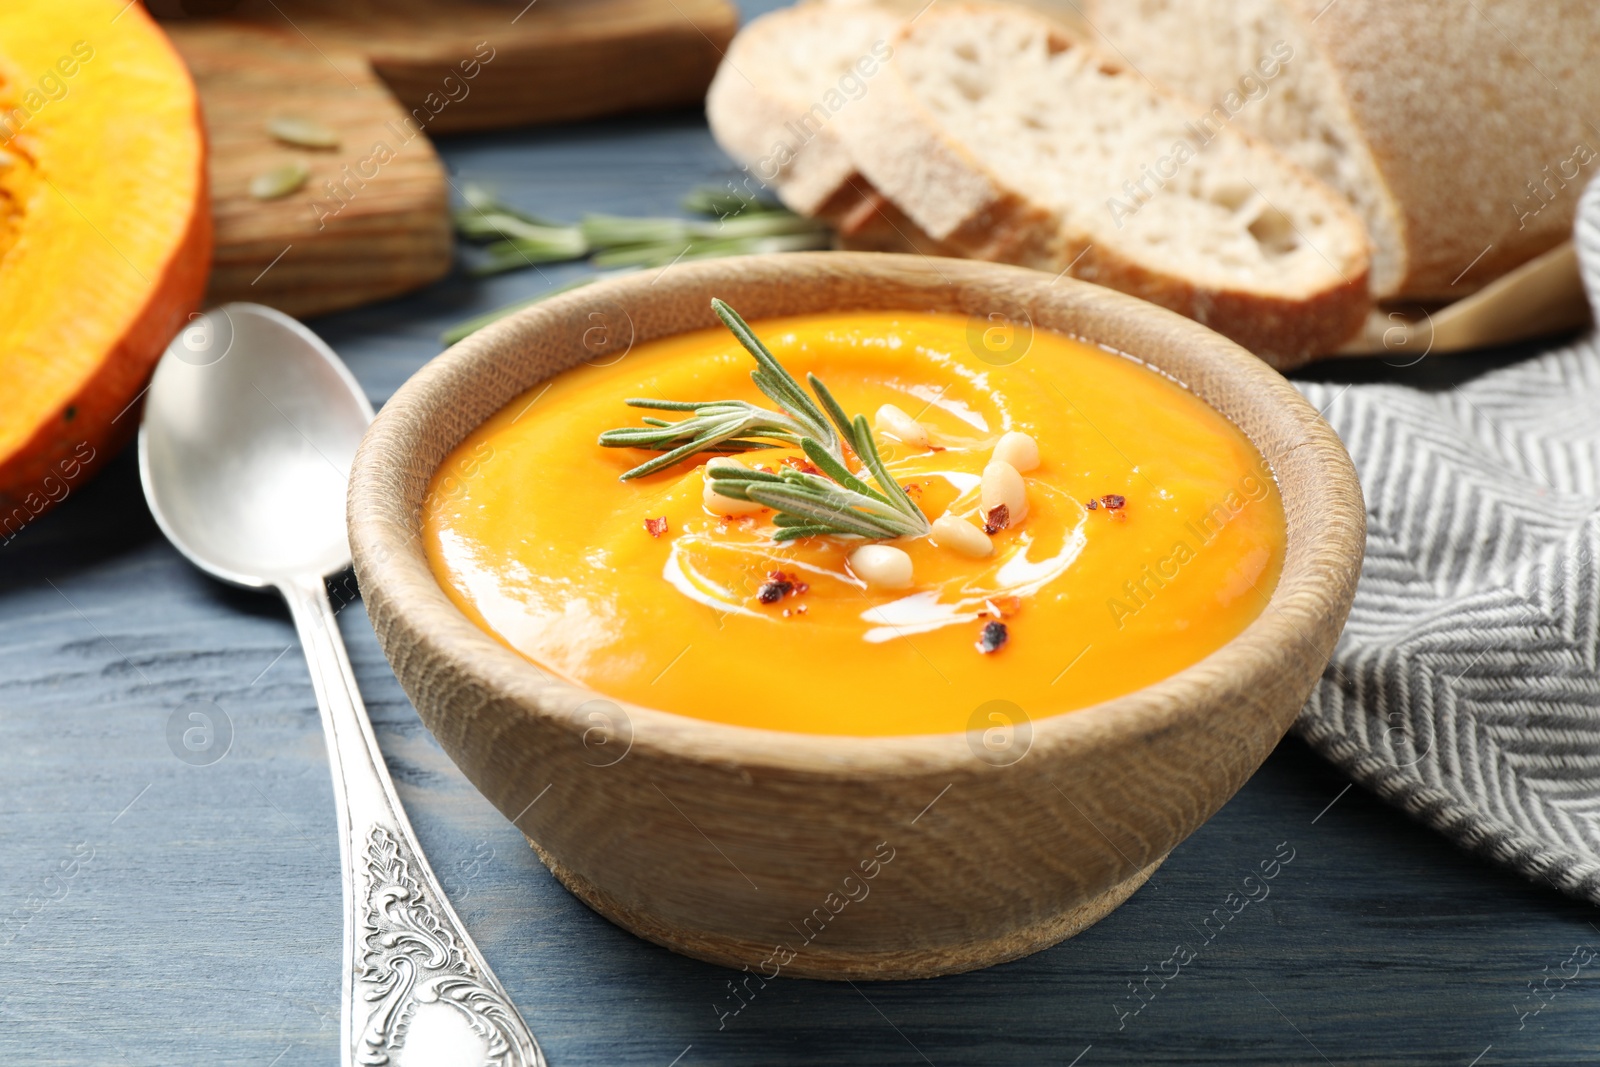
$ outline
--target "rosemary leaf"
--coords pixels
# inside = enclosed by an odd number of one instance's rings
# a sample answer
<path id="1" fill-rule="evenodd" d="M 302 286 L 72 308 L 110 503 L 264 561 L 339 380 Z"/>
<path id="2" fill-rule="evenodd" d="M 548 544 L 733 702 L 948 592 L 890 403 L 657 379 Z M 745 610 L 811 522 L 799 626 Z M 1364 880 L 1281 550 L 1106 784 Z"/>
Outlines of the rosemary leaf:
<path id="1" fill-rule="evenodd" d="M 807 525 L 791 526 L 779 529 L 772 537 L 775 542 L 782 543 L 807 537 L 828 535 L 837 532 L 828 525 Z"/>
<path id="2" fill-rule="evenodd" d="M 843 462 L 843 457 L 838 448 L 838 439 L 824 414 L 759 339 L 741 316 L 724 301 L 714 297 L 711 302 L 712 310 L 756 361 L 759 369 L 750 376 L 758 388 L 805 427 L 809 435 L 820 442 Z"/>
<path id="3" fill-rule="evenodd" d="M 677 411 L 696 411 L 702 408 L 743 403 L 739 401 L 693 402 L 672 401 L 653 398 L 628 398 L 623 402 L 628 406 L 647 409 Z"/>
<path id="4" fill-rule="evenodd" d="M 718 238 L 742 240 L 790 235 L 825 236 L 827 232 L 814 220 L 786 213 L 777 212 L 728 218 L 717 222 L 690 223 L 691 236 L 708 239 Z"/>
<path id="5" fill-rule="evenodd" d="M 666 450 L 665 454 L 632 468 L 621 476 L 623 481 L 645 476 L 702 451 L 750 450 L 750 446 L 765 447 L 748 439 L 753 437 L 786 444 L 797 444 L 801 439 L 802 427 L 789 417 L 740 401 L 721 401 L 690 405 L 677 402 L 632 398 L 628 405 L 658 410 L 694 410 L 691 417 L 675 422 L 651 419 L 652 425 L 605 430 L 598 438 L 600 446 Z"/>
<path id="6" fill-rule="evenodd" d="M 691 214 L 724 218 L 753 212 L 764 213 L 786 213 L 787 209 L 777 202 L 734 189 L 730 186 L 722 189 L 714 187 L 700 187 L 690 192 L 680 203 L 684 211 Z"/>
<path id="7" fill-rule="evenodd" d="M 739 255 L 827 249 L 831 244 L 831 238 L 824 232 L 804 232 L 800 233 L 737 237 L 692 238 L 687 241 L 665 241 L 620 245 L 595 252 L 590 261 L 597 266 L 608 267 L 626 266 L 664 267 L 672 263 Z"/>
<path id="8" fill-rule="evenodd" d="M 688 221 L 674 218 L 632 217 L 592 214 L 583 217 L 579 224 L 587 240 L 598 248 L 643 244 L 671 243 L 681 247 L 692 238 Z"/>
<path id="9" fill-rule="evenodd" d="M 888 506 L 894 506 L 889 499 L 858 478 L 852 473 L 830 453 L 818 445 L 811 438 L 801 440 L 801 447 L 806 454 L 822 471 L 848 489 L 877 500 Z"/>
<path id="10" fill-rule="evenodd" d="M 782 484 L 785 480 L 782 475 L 763 471 L 746 470 L 730 467 L 714 467 L 708 468 L 705 474 L 718 484 L 714 487 L 721 494 L 736 499 L 746 500 L 751 499 L 746 493 L 750 485 L 759 483 L 772 484 Z"/>
<path id="11" fill-rule="evenodd" d="M 789 469 L 775 475 L 732 467 L 716 467 L 707 471 L 719 493 L 738 499 L 751 499 L 770 504 L 760 495 L 770 489 L 789 502 L 787 510 L 796 511 L 799 505 L 808 505 L 812 510 L 800 513 L 816 519 L 820 513 L 840 515 L 881 528 L 884 536 L 915 535 L 925 531 L 920 512 L 905 513 L 875 492 L 860 493 L 820 477 Z"/>
<path id="12" fill-rule="evenodd" d="M 702 258 L 691 254 L 695 246 L 691 245 L 686 248 L 684 243 L 672 241 L 621 245 L 603 249 L 594 253 L 590 261 L 597 267 L 608 268 L 636 267 L 645 268 L 665 267 L 675 261 L 687 258 Z"/>
<path id="13" fill-rule="evenodd" d="M 486 217 L 500 215 L 508 216 L 536 226 L 552 226 L 557 224 L 523 211 L 497 198 L 494 194 L 484 187 L 469 183 L 462 191 L 469 212 L 457 212 L 458 216 L 463 215 Z"/>
<path id="14" fill-rule="evenodd" d="M 846 507 L 835 505 L 805 493 L 795 491 L 793 487 L 774 485 L 758 485 L 747 488 L 747 498 L 782 511 L 811 518 L 818 525 L 834 527 L 836 532 L 871 538 L 887 538 L 896 536 L 897 531 L 880 522 L 874 521 Z"/>
<path id="15" fill-rule="evenodd" d="M 874 442 L 865 415 L 856 414 L 854 422 L 853 444 L 859 456 L 897 509 L 915 514 L 920 518 L 920 511 L 901 486 L 892 477 L 885 466 Z M 924 533 L 928 524 L 922 519 Z"/>

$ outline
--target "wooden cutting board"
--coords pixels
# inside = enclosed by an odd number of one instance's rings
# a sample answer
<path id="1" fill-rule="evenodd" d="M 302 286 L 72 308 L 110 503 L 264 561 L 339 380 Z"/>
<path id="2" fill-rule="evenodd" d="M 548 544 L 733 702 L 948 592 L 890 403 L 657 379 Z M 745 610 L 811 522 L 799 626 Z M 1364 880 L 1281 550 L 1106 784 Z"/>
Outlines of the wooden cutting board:
<path id="1" fill-rule="evenodd" d="M 405 127 L 406 114 L 360 53 L 291 41 L 253 27 L 203 21 L 168 22 L 165 27 L 193 73 L 201 95 L 209 141 L 216 252 L 207 302 L 246 300 L 270 305 L 298 317 L 389 298 L 437 279 L 450 269 L 453 253 L 445 171 L 427 136 Z M 268 133 L 267 122 L 278 115 L 309 118 L 339 133 L 340 145 L 333 149 L 307 149 L 280 143 Z M 311 177 L 300 190 L 278 200 L 259 200 L 248 192 L 253 177 L 298 159 L 309 165 Z"/>
<path id="2" fill-rule="evenodd" d="M 401 102 L 432 134 L 586 118 L 630 110 L 698 105 L 739 22 L 732 0 L 336 0 L 206 0 L 208 8 L 226 7 L 228 21 L 245 22 L 321 50 L 346 50 L 364 55 Z"/>
<path id="3" fill-rule="evenodd" d="M 453 254 L 447 176 L 427 137 L 440 133 L 584 118 L 623 111 L 699 104 L 738 21 L 730 0 L 339 0 L 149 0 L 197 79 L 210 140 L 217 251 L 208 301 L 253 300 L 302 317 L 391 297 L 435 280 L 449 270 Z M 338 149 L 316 150 L 283 145 L 269 135 L 266 123 L 277 115 L 310 118 L 340 133 Z M 312 177 L 302 189 L 280 200 L 261 201 L 248 193 L 251 178 L 296 158 L 308 163 Z M 202 10 L 215 17 L 184 17 Z"/>

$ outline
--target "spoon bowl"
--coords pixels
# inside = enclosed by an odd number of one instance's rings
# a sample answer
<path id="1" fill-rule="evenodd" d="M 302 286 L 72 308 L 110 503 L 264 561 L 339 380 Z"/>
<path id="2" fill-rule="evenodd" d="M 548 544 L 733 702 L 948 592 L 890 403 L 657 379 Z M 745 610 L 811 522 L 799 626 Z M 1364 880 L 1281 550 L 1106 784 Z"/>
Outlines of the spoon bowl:
<path id="1" fill-rule="evenodd" d="M 138 449 L 141 475 L 152 512 L 164 533 L 196 566 L 225 581 L 255 589 L 277 585 L 295 575 L 336 573 L 350 565 L 343 506 L 349 466 L 374 411 L 356 381 L 329 347 L 296 320 L 264 306 L 238 303 L 218 307 L 193 319 L 160 362 L 148 393 Z"/>

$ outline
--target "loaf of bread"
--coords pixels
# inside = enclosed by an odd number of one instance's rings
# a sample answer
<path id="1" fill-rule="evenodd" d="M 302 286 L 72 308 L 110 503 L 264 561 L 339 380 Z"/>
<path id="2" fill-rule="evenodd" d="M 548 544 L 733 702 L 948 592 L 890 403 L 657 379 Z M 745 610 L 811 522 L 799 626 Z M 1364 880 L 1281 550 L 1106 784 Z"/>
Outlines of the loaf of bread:
<path id="1" fill-rule="evenodd" d="M 848 246 L 992 259 L 1085 278 L 1159 303 L 1211 326 L 1279 366 L 1294 365 L 1336 348 L 1361 328 L 1368 306 L 1368 248 L 1360 220 L 1332 191 L 1271 149 L 1230 128 L 1208 133 L 1191 123 L 1195 108 L 1064 30 L 1060 22 L 1014 6 L 940 2 L 904 24 L 883 5 L 806 4 L 757 19 L 735 41 L 708 97 L 708 113 L 719 142 L 794 209 L 833 220 Z"/>
<path id="2" fill-rule="evenodd" d="M 1374 246 L 1373 289 L 1376 297 L 1455 301 L 1569 237 L 1579 192 L 1600 168 L 1600 14 L 1590 0 L 1219 0 L 1083 0 L 1100 44 L 1150 77 L 1201 103 L 1197 121 L 1257 133 L 1343 194 L 1362 216 Z"/>
<path id="3" fill-rule="evenodd" d="M 997 258 L 1092 280 L 1172 308 L 1216 329 L 1279 365 L 1293 365 L 1335 348 L 1359 329 L 1367 312 L 1368 250 L 1362 223 L 1332 191 L 1270 148 L 1228 128 L 1208 135 L 1192 125 L 1192 106 L 1031 12 L 1011 6 L 939 3 L 902 28 L 892 43 L 894 54 L 878 82 L 838 121 L 846 148 L 864 177 L 931 237 L 973 257 Z"/>
<path id="4" fill-rule="evenodd" d="M 1191 122 L 1196 109 L 1065 30 L 1061 22 L 1014 6 L 941 2 L 906 22 L 883 4 L 806 4 L 755 19 L 735 40 L 708 96 L 708 114 L 719 143 L 794 209 L 833 220 L 849 247 L 912 250 L 1012 262 L 1095 281 L 1170 307 L 1230 336 L 1277 366 L 1292 366 L 1336 348 L 1359 330 L 1368 309 L 1369 248 L 1359 219 L 1335 193 L 1270 148 L 1231 128 L 1208 133 Z"/>

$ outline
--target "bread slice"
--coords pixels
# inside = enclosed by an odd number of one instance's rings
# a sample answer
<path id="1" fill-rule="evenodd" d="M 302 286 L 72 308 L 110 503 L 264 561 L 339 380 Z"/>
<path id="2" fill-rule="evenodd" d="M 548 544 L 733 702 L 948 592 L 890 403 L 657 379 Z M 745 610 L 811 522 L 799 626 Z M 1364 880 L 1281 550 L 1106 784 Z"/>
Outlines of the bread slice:
<path id="1" fill-rule="evenodd" d="M 905 20 L 915 18 L 927 9 L 931 0 L 810 0 L 752 20 L 734 39 L 707 93 L 707 116 L 718 144 L 747 169 L 750 189 L 771 188 L 788 207 L 802 214 L 822 217 L 848 230 L 857 225 L 885 225 L 862 210 L 875 196 L 856 169 L 833 124 L 833 116 L 864 93 L 890 53 L 889 42 Z M 1015 0 L 1082 33 L 1089 31 L 1076 0 Z M 909 233 L 910 222 L 895 223 Z"/>
<path id="2" fill-rule="evenodd" d="M 857 105 L 881 74 L 901 16 L 877 4 L 838 5 L 815 3 L 775 11 L 752 21 L 735 37 L 708 90 L 706 108 L 713 135 L 726 152 L 746 167 L 753 189 L 769 186 L 790 209 L 805 215 L 830 215 L 829 203 L 844 190 L 846 199 L 854 199 L 847 186 L 857 169 L 840 138 L 837 117 Z"/>
<path id="3" fill-rule="evenodd" d="M 1585 116 L 1600 115 L 1600 27 L 1591 2 L 1486 0 L 1463 7 L 1454 0 L 1096 0 L 1086 0 L 1098 40 L 1149 76 L 1202 103 L 1208 120 L 1259 134 L 1342 193 L 1363 217 L 1374 247 L 1372 290 L 1377 298 L 1457 300 L 1569 237 L 1579 192 L 1593 175 L 1600 134 Z"/>
<path id="4" fill-rule="evenodd" d="M 1278 366 L 1291 366 L 1336 349 L 1362 327 L 1368 307 L 1369 250 L 1362 222 L 1338 195 L 1275 151 L 1228 127 L 1211 134 L 1192 123 L 1198 109 L 1037 15 L 1009 6 L 939 3 L 903 28 L 892 42 L 893 58 L 857 106 L 839 115 L 844 144 L 865 178 L 935 242 L 966 256 L 1001 259 L 1085 278 L 1159 303 L 1213 327 Z"/>

